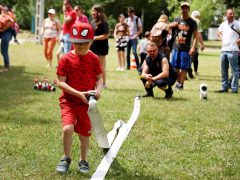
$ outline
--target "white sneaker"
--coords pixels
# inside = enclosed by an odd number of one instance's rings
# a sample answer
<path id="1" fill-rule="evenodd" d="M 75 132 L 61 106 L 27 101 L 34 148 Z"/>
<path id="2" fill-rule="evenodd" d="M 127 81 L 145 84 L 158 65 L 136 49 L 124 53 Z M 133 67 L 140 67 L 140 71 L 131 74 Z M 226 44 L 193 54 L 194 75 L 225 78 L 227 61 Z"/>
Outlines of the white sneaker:
<path id="1" fill-rule="evenodd" d="M 117 67 L 119 68 L 116 68 L 116 71 L 121 71 L 121 68 Z"/>
<path id="2" fill-rule="evenodd" d="M 0 68 L 0 72 L 8 72 L 10 70 L 7 68 L 2 68 L 1 70 Z"/>
<path id="3" fill-rule="evenodd" d="M 107 88 L 106 84 L 103 84 L 102 87 L 102 89 L 107 89 Z"/>

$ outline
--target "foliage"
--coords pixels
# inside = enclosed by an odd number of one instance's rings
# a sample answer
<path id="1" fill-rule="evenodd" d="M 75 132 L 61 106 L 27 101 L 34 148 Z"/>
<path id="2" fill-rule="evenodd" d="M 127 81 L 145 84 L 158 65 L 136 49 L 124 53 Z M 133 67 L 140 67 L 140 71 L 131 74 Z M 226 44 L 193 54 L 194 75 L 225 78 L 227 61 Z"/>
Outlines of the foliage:
<path id="1" fill-rule="evenodd" d="M 153 25 L 157 20 L 159 16 L 163 13 L 167 14 L 171 22 L 174 17 L 179 15 L 179 10 L 180 4 L 183 0 L 130 0 L 126 1 L 112 0 L 71 0 L 73 6 L 80 4 L 85 10 L 86 15 L 91 18 L 91 7 L 97 3 L 102 4 L 109 19 L 115 19 L 115 21 L 118 21 L 117 17 L 120 13 L 124 13 L 127 17 L 127 6 L 134 6 L 136 10 L 136 15 L 142 18 L 144 23 L 143 26 L 144 31 L 150 30 Z M 226 8 L 234 7 L 238 18 L 240 15 L 240 8 L 236 8 L 240 6 L 240 1 L 238 0 L 189 0 L 191 7 L 191 11 L 198 9 L 201 13 L 201 18 L 203 29 L 206 30 L 209 26 L 214 25 L 218 25 L 222 20 L 224 13 L 226 10 Z M 31 20 L 34 15 L 35 17 L 35 6 L 36 0 L 0 0 L 0 3 L 4 3 L 10 6 L 13 6 L 16 13 L 18 21 L 22 29 L 29 29 L 31 24 Z M 47 11 L 49 8 L 53 8 L 57 11 L 57 15 L 60 20 L 61 18 L 62 10 L 62 6 L 63 0 L 45 0 L 45 18 L 47 15 Z"/>

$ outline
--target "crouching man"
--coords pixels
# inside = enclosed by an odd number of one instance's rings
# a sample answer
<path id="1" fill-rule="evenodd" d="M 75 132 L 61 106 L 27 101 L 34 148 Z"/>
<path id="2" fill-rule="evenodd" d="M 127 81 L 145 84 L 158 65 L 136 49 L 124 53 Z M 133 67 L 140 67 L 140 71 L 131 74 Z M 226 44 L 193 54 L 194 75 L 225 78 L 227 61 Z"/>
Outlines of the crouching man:
<path id="1" fill-rule="evenodd" d="M 156 43 L 149 41 L 147 47 L 147 56 L 144 62 L 141 77 L 141 79 L 145 87 L 145 89 L 147 93 L 141 97 L 154 97 L 153 90 L 154 87 L 157 86 L 162 90 L 165 91 L 165 97 L 166 99 L 170 99 L 172 97 L 173 93 L 172 87 L 176 81 L 177 77 L 177 74 L 173 69 L 164 54 L 158 52 L 158 48 Z"/>

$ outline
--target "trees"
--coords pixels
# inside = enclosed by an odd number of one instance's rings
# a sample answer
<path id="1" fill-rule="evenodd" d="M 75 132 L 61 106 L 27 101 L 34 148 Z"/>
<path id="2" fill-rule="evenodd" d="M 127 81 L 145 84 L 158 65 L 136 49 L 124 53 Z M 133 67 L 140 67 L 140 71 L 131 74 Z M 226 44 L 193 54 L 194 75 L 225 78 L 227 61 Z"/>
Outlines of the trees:
<path id="1" fill-rule="evenodd" d="M 134 6 L 136 10 L 137 15 L 143 18 L 144 26 L 143 25 L 144 31 L 150 30 L 153 25 L 157 20 L 161 13 L 165 13 L 169 16 L 170 22 L 175 16 L 179 15 L 179 11 L 181 0 L 121 0 L 123 1 L 115 0 L 71 0 L 72 5 L 81 5 L 86 11 L 86 15 L 90 16 L 91 12 L 90 8 L 97 3 L 101 4 L 104 8 L 107 15 L 110 21 L 110 28 L 113 28 L 114 23 L 117 22 L 117 18 L 120 13 L 127 15 L 127 6 Z M 240 16 L 240 9 L 236 7 L 240 7 L 240 0 L 189 0 L 191 7 L 191 11 L 195 10 L 199 10 L 201 13 L 201 17 L 203 28 L 206 29 L 213 24 L 217 24 L 222 21 L 222 16 L 225 12 L 226 8 L 235 7 L 236 15 Z M 22 29 L 30 29 L 31 25 L 31 21 L 35 13 L 35 6 L 36 0 L 0 0 L 1 5 L 3 3 L 9 6 L 13 6 L 17 17 L 17 19 Z M 45 0 L 45 12 L 46 13 L 49 8 L 54 8 L 57 12 L 58 17 L 62 12 L 62 8 L 63 0 Z M 47 14 L 45 14 L 46 18 Z"/>

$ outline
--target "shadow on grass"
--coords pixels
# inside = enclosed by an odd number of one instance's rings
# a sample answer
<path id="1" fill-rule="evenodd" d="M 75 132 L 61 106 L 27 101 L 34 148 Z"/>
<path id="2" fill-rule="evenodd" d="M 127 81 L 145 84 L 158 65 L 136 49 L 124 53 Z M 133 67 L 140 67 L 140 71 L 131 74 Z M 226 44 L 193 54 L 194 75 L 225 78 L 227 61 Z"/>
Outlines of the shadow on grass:
<path id="1" fill-rule="evenodd" d="M 210 57 L 220 57 L 220 54 L 214 53 L 203 53 L 202 55 Z"/>
<path id="2" fill-rule="evenodd" d="M 157 101 L 162 100 L 171 102 L 174 101 L 188 101 L 188 99 L 187 98 L 174 96 L 170 99 L 165 99 L 164 95 L 163 97 L 157 97 L 151 98 L 155 101 Z"/>
<path id="3" fill-rule="evenodd" d="M 106 177 L 106 179 L 130 179 L 128 180 L 133 179 L 150 179 L 154 180 L 155 179 L 159 179 L 159 178 L 152 176 L 147 176 L 141 173 L 142 172 L 136 172 L 138 171 L 134 172 L 130 171 L 122 166 L 119 162 L 115 159 L 111 166 L 109 171 Z"/>
<path id="4" fill-rule="evenodd" d="M 205 81 L 220 81 L 220 76 L 206 75 L 198 75 L 198 80 Z"/>
<path id="5" fill-rule="evenodd" d="M 130 88 L 108 88 L 106 89 L 115 93 L 119 92 L 122 93 L 123 93 L 123 92 L 127 94 L 131 93 L 135 93 L 135 95 L 141 94 L 139 93 L 143 90 L 141 89 L 137 90 L 139 89 L 130 89 L 133 87 L 128 87 Z"/>
<path id="6" fill-rule="evenodd" d="M 13 66 L 9 72 L 1 73 L 0 76 L 0 95 L 1 93 L 0 100 L 0 108 L 1 110 L 6 109 L 6 110 L 12 107 L 15 107 L 21 105 L 21 101 L 23 104 L 28 97 L 29 96 L 33 96 L 37 95 L 33 93 L 33 78 L 42 74 L 38 73 L 33 73 L 25 72 L 25 67 L 23 66 Z"/>

